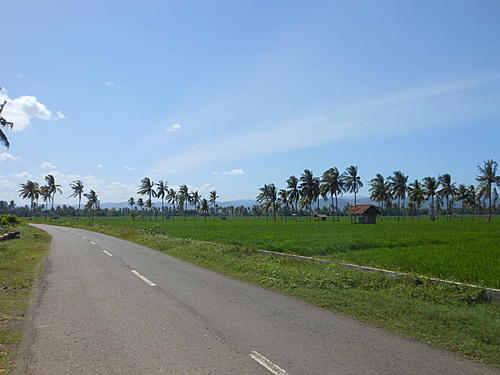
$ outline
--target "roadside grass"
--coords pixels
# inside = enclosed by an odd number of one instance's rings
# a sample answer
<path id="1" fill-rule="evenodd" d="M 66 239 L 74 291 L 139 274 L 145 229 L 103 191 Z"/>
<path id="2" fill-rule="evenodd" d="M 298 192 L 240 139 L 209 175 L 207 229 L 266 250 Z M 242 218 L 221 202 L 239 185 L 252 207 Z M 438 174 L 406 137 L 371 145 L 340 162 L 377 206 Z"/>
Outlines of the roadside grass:
<path id="1" fill-rule="evenodd" d="M 500 302 L 488 302 L 484 291 L 468 287 L 440 284 L 410 276 L 393 278 L 382 275 L 346 269 L 333 265 L 326 265 L 289 259 L 264 256 L 245 246 L 212 243 L 160 234 L 150 228 L 146 231 L 131 228 L 100 224 L 87 224 L 81 220 L 75 227 L 103 233 L 129 240 L 226 275 L 286 294 L 343 314 L 431 344 L 457 352 L 468 358 L 496 365 L 500 363 Z"/>
<path id="2" fill-rule="evenodd" d="M 0 243 L 0 374 L 7 374 L 11 368 L 15 352 L 15 346 L 22 340 L 22 334 L 20 323 L 28 309 L 31 296 L 31 287 L 43 268 L 44 260 L 50 241 L 50 236 L 45 232 L 27 225 L 20 225 L 14 229 L 21 230 L 21 238 Z"/>
<path id="3" fill-rule="evenodd" d="M 158 233 L 246 247 L 252 249 L 262 249 L 322 258 L 382 268 L 496 288 L 500 288 L 500 218 L 495 217 L 492 223 L 487 223 L 483 217 L 476 217 L 474 223 L 470 217 L 462 219 L 458 218 L 448 221 L 443 218 L 434 223 L 425 217 L 417 218 L 402 218 L 400 222 L 387 218 L 375 225 L 351 225 L 349 218 L 343 218 L 338 224 L 331 221 L 321 222 L 309 222 L 306 218 L 272 221 L 266 222 L 266 218 L 238 217 L 230 217 L 227 221 L 198 218 L 196 222 L 190 217 L 186 222 L 181 216 L 171 220 L 132 220 L 126 216 L 125 217 L 96 218 L 95 223 L 141 230 L 145 228 L 152 228 Z M 53 223 L 76 225 L 91 222 L 86 218 L 82 218 L 78 221 L 70 218 L 61 218 Z"/>

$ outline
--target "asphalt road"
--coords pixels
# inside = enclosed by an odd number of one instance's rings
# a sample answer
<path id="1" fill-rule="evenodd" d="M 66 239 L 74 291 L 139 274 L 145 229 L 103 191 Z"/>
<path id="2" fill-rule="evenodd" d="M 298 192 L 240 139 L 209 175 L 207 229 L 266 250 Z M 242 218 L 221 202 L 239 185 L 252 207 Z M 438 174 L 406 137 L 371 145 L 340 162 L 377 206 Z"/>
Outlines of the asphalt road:
<path id="1" fill-rule="evenodd" d="M 290 374 L 499 374 L 496 369 L 463 359 L 456 355 L 373 327 L 277 293 L 244 283 L 176 259 L 156 251 L 129 242 L 93 232 L 45 225 L 36 225 L 52 234 L 53 240 L 37 303 L 32 314 L 32 326 L 23 344 L 26 349 L 20 360 L 19 373 L 36 374 Z"/>

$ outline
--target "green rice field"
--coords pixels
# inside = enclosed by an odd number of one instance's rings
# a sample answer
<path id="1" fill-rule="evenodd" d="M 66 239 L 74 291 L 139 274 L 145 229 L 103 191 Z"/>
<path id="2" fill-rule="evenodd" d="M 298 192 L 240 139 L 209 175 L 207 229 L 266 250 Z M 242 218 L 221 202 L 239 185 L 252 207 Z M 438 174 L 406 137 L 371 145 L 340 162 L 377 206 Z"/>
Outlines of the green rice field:
<path id="1" fill-rule="evenodd" d="M 495 218 L 491 223 L 487 223 L 484 217 L 476 217 L 474 223 L 469 216 L 463 219 L 455 218 L 450 221 L 443 219 L 433 222 L 426 218 L 402 218 L 398 223 L 396 219 L 386 218 L 375 225 L 353 225 L 347 217 L 338 222 L 328 221 L 324 222 L 310 221 L 306 218 L 282 220 L 278 218 L 277 222 L 263 218 L 243 217 L 230 217 L 226 220 L 208 218 L 206 222 L 200 216 L 195 221 L 193 217 L 169 219 L 165 221 L 122 217 L 114 218 L 96 218 L 92 225 L 107 225 L 140 229 L 155 233 L 167 234 L 175 237 L 188 238 L 242 246 L 247 248 L 271 250 L 342 261 L 458 281 L 496 288 L 500 288 L 500 218 Z M 61 218 L 54 223 L 78 226 L 77 219 Z M 80 218 L 79 223 L 87 225 L 92 222 L 87 218 Z"/>

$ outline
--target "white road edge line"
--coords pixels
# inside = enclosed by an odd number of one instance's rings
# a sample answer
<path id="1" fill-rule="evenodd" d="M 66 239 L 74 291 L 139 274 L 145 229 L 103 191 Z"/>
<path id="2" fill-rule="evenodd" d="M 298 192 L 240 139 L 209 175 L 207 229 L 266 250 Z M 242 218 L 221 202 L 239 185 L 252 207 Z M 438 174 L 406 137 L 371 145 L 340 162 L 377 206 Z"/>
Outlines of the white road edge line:
<path id="1" fill-rule="evenodd" d="M 257 352 L 256 351 L 252 351 L 249 355 L 251 358 L 264 367 L 273 374 L 276 375 L 288 375 L 288 373 L 283 369 L 278 366 L 268 359 Z"/>
<path id="2" fill-rule="evenodd" d="M 105 250 L 102 250 L 102 252 L 111 257 L 113 256 L 111 253 Z"/>
<path id="3" fill-rule="evenodd" d="M 97 244 L 95 242 L 91 241 L 90 240 L 91 245 L 95 246 Z"/>
<path id="4" fill-rule="evenodd" d="M 156 286 L 157 285 L 142 275 L 138 272 L 134 270 L 131 270 L 132 273 L 141 279 L 149 285 L 153 287 L 154 287 Z"/>

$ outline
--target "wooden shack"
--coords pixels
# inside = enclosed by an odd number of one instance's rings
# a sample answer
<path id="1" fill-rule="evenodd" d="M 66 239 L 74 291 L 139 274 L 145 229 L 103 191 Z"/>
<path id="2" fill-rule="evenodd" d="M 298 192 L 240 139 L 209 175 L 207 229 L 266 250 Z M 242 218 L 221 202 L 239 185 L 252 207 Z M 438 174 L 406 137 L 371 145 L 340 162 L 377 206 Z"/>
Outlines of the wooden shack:
<path id="1" fill-rule="evenodd" d="M 367 204 L 362 205 L 356 205 L 351 207 L 347 212 L 351 217 L 351 223 L 355 224 L 359 223 L 360 224 L 376 224 L 376 219 L 379 212 L 378 208 L 373 205 Z"/>

